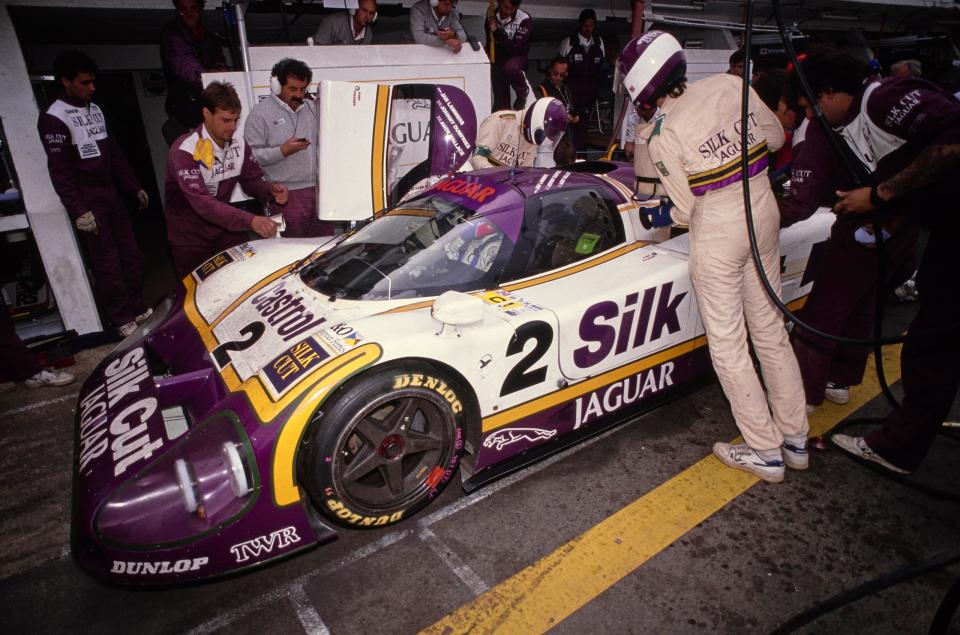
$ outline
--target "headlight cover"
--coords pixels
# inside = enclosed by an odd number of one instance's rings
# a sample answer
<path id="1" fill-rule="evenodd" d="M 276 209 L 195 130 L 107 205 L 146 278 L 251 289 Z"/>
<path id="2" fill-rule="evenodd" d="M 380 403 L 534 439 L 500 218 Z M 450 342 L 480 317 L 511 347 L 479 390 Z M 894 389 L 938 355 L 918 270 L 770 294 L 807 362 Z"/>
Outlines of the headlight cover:
<path id="1" fill-rule="evenodd" d="M 108 545 L 127 548 L 162 548 L 182 545 L 199 539 L 221 527 L 232 523 L 252 507 L 260 491 L 259 474 L 250 442 L 240 422 L 232 412 L 219 413 L 193 429 L 164 455 L 123 484 L 105 501 L 94 519 L 94 533 Z"/>

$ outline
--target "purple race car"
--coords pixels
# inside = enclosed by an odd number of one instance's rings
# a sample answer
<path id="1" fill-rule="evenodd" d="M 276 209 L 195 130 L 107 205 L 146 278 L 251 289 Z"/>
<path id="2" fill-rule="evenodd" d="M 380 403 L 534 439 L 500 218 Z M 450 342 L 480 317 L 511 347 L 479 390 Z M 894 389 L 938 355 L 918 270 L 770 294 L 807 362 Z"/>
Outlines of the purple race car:
<path id="1" fill-rule="evenodd" d="M 496 169 L 449 176 L 416 198 L 396 206 L 352 234 L 319 248 L 312 240 L 269 240 L 244 244 L 213 256 L 186 279 L 180 297 L 165 302 L 145 325 L 106 357 L 82 388 L 77 415 L 72 553 L 84 569 L 109 581 L 141 585 L 200 579 L 255 566 L 331 539 L 339 529 L 382 527 L 402 522 L 431 502 L 459 471 L 467 491 L 680 392 L 711 373 L 705 340 L 688 274 L 686 238 L 644 228 L 633 193 L 633 166 L 597 162 L 564 169 Z M 784 297 L 800 300 L 811 288 L 804 274 L 813 244 L 825 239 L 833 217 L 824 213 L 782 232 Z"/>

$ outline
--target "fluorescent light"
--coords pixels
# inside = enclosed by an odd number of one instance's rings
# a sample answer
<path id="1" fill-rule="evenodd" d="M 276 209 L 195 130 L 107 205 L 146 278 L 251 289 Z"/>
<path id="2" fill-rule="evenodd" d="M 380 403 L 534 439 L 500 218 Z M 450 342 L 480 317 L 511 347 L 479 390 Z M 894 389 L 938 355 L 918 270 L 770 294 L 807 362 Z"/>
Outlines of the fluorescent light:
<path id="1" fill-rule="evenodd" d="M 657 2 L 652 3 L 651 6 L 656 9 L 681 10 L 687 10 L 702 11 L 704 8 L 704 3 L 702 2 L 693 1 L 688 4 L 661 3 Z"/>

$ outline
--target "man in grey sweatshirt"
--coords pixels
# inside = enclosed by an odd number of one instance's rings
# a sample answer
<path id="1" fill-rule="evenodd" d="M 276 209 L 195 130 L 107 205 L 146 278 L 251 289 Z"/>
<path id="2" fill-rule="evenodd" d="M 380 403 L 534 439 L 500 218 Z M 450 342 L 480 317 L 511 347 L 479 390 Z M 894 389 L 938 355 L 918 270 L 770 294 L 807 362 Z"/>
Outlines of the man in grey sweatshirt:
<path id="1" fill-rule="evenodd" d="M 317 116 L 315 103 L 306 97 L 306 90 L 313 76 L 310 68 L 302 61 L 284 58 L 272 68 L 271 94 L 253 107 L 245 122 L 244 138 L 270 181 L 285 184 L 289 191 L 288 203 L 281 209 L 271 210 L 277 213 L 282 212 L 286 229 L 282 234 L 286 237 L 310 237 L 334 234 L 334 224 L 322 222 L 318 219 L 316 205 L 317 156 L 314 144 L 317 134 Z"/>

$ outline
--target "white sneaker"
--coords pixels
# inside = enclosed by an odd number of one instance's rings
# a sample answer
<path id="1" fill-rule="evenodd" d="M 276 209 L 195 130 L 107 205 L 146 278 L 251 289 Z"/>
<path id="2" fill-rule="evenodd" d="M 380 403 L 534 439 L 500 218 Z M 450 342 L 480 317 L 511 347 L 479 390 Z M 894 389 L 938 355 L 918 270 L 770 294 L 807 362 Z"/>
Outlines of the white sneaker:
<path id="1" fill-rule="evenodd" d="M 892 294 L 896 301 L 901 302 L 916 302 L 919 298 L 915 280 L 916 272 L 902 285 L 895 288 Z"/>
<path id="2" fill-rule="evenodd" d="M 785 468 L 783 459 L 766 459 L 761 456 L 753 449 L 744 444 L 735 445 L 719 442 L 713 445 L 713 453 L 725 464 L 731 467 L 752 473 L 768 482 L 776 483 L 783 482 Z"/>
<path id="3" fill-rule="evenodd" d="M 825 398 L 833 403 L 840 405 L 846 405 L 849 401 L 849 387 L 833 383 L 828 381 L 826 385 Z"/>
<path id="4" fill-rule="evenodd" d="M 797 444 L 784 440 L 781 449 L 783 460 L 787 467 L 797 470 L 806 470 L 809 466 L 809 455 L 806 440 L 801 444 Z"/>
<path id="5" fill-rule="evenodd" d="M 24 384 L 30 388 L 46 387 L 53 386 L 64 386 L 75 382 L 75 377 L 70 373 L 50 368 L 42 370 L 26 380 Z"/>
<path id="6" fill-rule="evenodd" d="M 141 314 L 135 317 L 134 320 L 137 324 L 143 323 L 145 321 L 151 316 L 153 312 L 153 308 L 147 308 L 147 310 Z"/>
<path id="7" fill-rule="evenodd" d="M 835 434 L 831 436 L 831 441 L 845 451 L 859 458 L 874 462 L 893 472 L 901 474 L 908 474 L 911 472 L 895 466 L 874 452 L 866 443 L 864 437 L 857 437 L 841 434 Z"/>
<path id="8" fill-rule="evenodd" d="M 136 321 L 131 321 L 121 326 L 117 329 L 120 336 L 126 338 L 138 329 L 138 325 Z"/>

